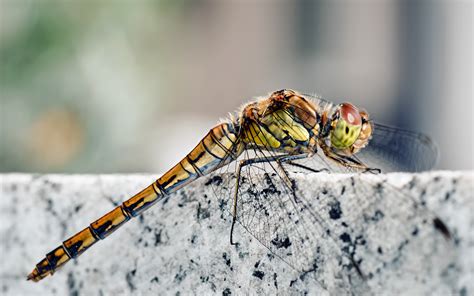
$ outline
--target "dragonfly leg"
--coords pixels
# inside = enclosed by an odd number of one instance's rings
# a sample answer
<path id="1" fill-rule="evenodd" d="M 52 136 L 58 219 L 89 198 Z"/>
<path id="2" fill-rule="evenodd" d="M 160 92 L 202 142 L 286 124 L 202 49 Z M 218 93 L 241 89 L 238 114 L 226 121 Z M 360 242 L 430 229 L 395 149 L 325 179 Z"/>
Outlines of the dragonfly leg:
<path id="1" fill-rule="evenodd" d="M 353 164 L 353 166 L 364 169 L 363 173 L 368 173 L 377 174 L 381 173 L 381 169 L 377 168 L 372 168 L 367 166 L 355 156 L 340 156 L 349 162 L 349 166 L 351 164 Z"/>
<path id="2" fill-rule="evenodd" d="M 381 173 L 381 169 L 377 168 L 368 168 L 363 172 L 366 173 L 379 174 Z"/>
<path id="3" fill-rule="evenodd" d="M 311 172 L 317 173 L 324 172 L 330 172 L 330 170 L 326 168 L 322 168 L 318 170 L 319 169 L 314 169 L 304 165 L 297 163 L 296 163 L 292 161 L 287 161 L 284 163 L 286 163 L 293 166 L 301 168 L 307 170 Z"/>
<path id="4" fill-rule="evenodd" d="M 349 157 L 350 156 L 345 156 L 343 157 L 352 163 L 353 163 L 359 166 L 364 167 L 365 167 L 365 170 L 362 172 L 365 173 L 379 174 L 381 173 L 381 169 L 377 168 L 372 168 L 367 166 L 355 156 Z"/>
<path id="5" fill-rule="evenodd" d="M 294 162 L 294 160 L 296 160 L 303 159 L 308 157 L 308 154 L 300 154 L 296 155 L 288 155 L 280 158 L 277 160 L 281 163 L 284 163 L 297 167 L 308 170 L 309 171 L 317 173 L 324 171 L 330 172 L 329 171 L 327 168 L 317 169 L 311 168 L 307 166 Z"/>
<path id="6" fill-rule="evenodd" d="M 238 194 L 240 181 L 240 177 L 242 168 L 245 164 L 245 161 L 240 161 L 237 166 L 236 171 L 236 184 L 233 199 L 233 209 L 232 213 L 233 217 L 232 222 L 230 234 L 230 243 L 231 245 L 235 245 L 238 244 L 233 242 L 233 232 L 236 221 L 237 213 L 237 208 Z"/>
<path id="7" fill-rule="evenodd" d="M 365 171 L 363 172 L 380 171 L 380 169 L 374 168 L 370 168 L 359 160 L 354 157 L 343 155 L 338 154 L 332 150 L 331 149 L 331 148 L 325 145 L 321 145 L 321 147 L 325 155 L 325 156 L 343 166 L 350 168 L 359 169 Z"/>
<path id="8" fill-rule="evenodd" d="M 233 205 L 232 216 L 233 216 L 230 234 L 230 245 L 234 245 L 238 244 L 233 241 L 233 232 L 235 224 L 237 219 L 237 215 L 238 195 L 240 183 L 241 173 L 242 168 L 248 165 L 267 162 L 277 161 L 284 158 L 289 157 L 293 157 L 298 155 L 280 155 L 278 156 L 261 157 L 243 160 L 239 162 L 236 168 L 236 184 L 233 199 Z M 296 158 L 289 158 L 294 159 Z"/>
<path id="9" fill-rule="evenodd" d="M 290 188 L 292 192 L 295 202 L 299 202 L 299 201 L 296 195 L 294 182 L 292 181 L 287 172 L 282 165 L 282 163 L 284 163 L 295 166 L 301 168 L 302 168 L 315 173 L 319 173 L 323 171 L 325 171 L 329 172 L 328 168 L 323 168 L 319 170 L 311 168 L 301 164 L 293 162 L 293 160 L 303 159 L 308 157 L 308 155 L 306 154 L 300 154 L 298 155 L 291 155 L 277 159 L 276 161 L 282 174 L 284 180 L 287 184 L 288 188 Z"/>
<path id="10" fill-rule="evenodd" d="M 284 163 L 307 170 L 311 172 L 317 173 L 324 172 L 330 172 L 330 170 L 326 168 L 316 169 L 294 162 L 294 160 L 296 160 L 303 159 L 308 157 L 308 154 L 300 154 L 296 155 L 287 155 L 280 158 L 277 160 L 281 163 Z"/>

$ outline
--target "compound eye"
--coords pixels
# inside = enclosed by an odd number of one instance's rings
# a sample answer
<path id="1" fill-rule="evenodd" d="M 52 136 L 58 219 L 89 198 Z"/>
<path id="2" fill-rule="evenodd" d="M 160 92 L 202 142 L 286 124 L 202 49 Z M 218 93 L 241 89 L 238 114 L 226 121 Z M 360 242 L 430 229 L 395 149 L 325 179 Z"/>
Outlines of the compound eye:
<path id="1" fill-rule="evenodd" d="M 344 103 L 339 106 L 339 117 L 335 119 L 333 128 L 331 132 L 331 136 L 330 138 L 332 146 L 336 148 L 341 149 L 349 148 L 356 141 L 359 136 L 361 130 L 362 124 L 362 119 L 361 115 L 359 111 L 356 107 L 349 103 Z"/>
<path id="2" fill-rule="evenodd" d="M 340 106 L 340 117 L 350 125 L 355 126 L 360 125 L 362 124 L 362 120 L 361 115 L 359 111 L 356 107 L 349 103 L 342 103 Z"/>

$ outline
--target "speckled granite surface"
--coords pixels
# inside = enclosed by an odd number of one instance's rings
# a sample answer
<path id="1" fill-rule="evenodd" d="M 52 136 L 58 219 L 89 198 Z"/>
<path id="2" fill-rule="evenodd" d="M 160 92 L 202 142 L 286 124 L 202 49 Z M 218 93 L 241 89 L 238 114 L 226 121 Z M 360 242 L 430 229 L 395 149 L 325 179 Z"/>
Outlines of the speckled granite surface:
<path id="1" fill-rule="evenodd" d="M 69 176 L 12 174 L 1 175 L 0 246 L 2 261 L 0 267 L 1 295 L 150 295 L 165 294 L 176 295 L 199 294 L 239 295 L 246 294 L 365 294 L 388 295 L 405 294 L 472 295 L 474 272 L 474 172 L 434 172 L 417 175 L 393 174 L 386 176 L 351 176 L 316 174 L 295 176 L 297 188 L 301 198 L 315 201 L 314 210 L 324 221 L 328 233 L 305 248 L 314 247 L 311 269 L 298 270 L 276 257 L 240 225 L 236 226 L 235 237 L 239 243 L 236 247 L 229 244 L 231 218 L 227 211 L 230 204 L 224 196 L 216 198 L 208 178 L 204 178 L 162 201 L 137 218 L 128 223 L 107 239 L 98 243 L 76 261 L 68 264 L 52 276 L 38 283 L 27 282 L 25 278 L 40 258 L 61 242 L 153 181 L 158 176 L 132 175 L 73 175 Z M 433 215 L 438 216 L 450 229 L 452 238 L 448 240 L 430 222 Z M 347 254 L 357 262 L 364 278 L 357 273 Z M 417 211 L 408 202 L 412 198 L 419 202 Z"/>

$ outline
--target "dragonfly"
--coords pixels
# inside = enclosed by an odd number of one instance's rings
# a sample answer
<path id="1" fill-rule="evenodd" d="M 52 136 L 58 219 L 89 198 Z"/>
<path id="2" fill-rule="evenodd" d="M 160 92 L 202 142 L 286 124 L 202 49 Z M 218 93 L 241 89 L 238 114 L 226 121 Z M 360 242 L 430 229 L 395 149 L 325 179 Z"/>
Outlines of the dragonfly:
<path id="1" fill-rule="evenodd" d="M 315 259 L 316 253 L 326 253 L 326 258 L 345 258 L 346 266 L 363 279 L 371 275 L 362 268 L 363 263 L 354 256 L 354 248 L 362 236 L 351 237 L 345 232 L 332 231 L 335 221 L 342 227 L 351 228 L 340 218 L 342 210 L 336 199 L 331 200 L 327 218 L 313 210 L 320 201 L 319 197 L 312 199 L 301 195 L 294 178 L 297 173 L 349 172 L 376 175 L 380 172 L 429 170 L 436 164 L 438 153 L 436 146 L 427 135 L 378 124 L 370 120 L 368 112 L 349 103 L 335 104 L 316 96 L 301 93 L 295 90 L 283 89 L 257 99 L 242 106 L 240 110 L 211 129 L 190 153 L 153 183 L 80 231 L 64 241 L 61 245 L 49 252 L 34 268 L 26 279 L 36 282 L 52 274 L 68 262 L 82 254 L 97 242 L 106 238 L 117 229 L 161 200 L 199 178 L 207 176 L 216 196 L 227 197 L 231 204 L 232 223 L 230 229 L 230 245 L 238 244 L 234 236 L 234 227 L 238 222 L 251 234 L 274 254 L 296 269 L 306 273 L 322 264 Z M 353 193 L 361 197 L 360 204 L 351 211 L 368 221 L 376 221 L 386 215 L 376 208 L 375 196 L 389 189 L 380 185 L 361 187 Z M 423 218 L 423 223 L 430 226 L 447 239 L 452 235 L 445 223 L 429 210 L 424 210 L 423 215 L 412 215 Z M 392 209 L 400 205 L 417 209 L 421 208 L 412 197 L 399 192 Z M 317 242 L 323 239 L 333 240 L 335 247 L 322 250 Z M 222 173 L 230 171 L 231 175 L 223 177 Z M 339 195 L 348 190 L 343 186 Z M 368 215 L 368 209 L 372 209 L 372 215 Z"/>

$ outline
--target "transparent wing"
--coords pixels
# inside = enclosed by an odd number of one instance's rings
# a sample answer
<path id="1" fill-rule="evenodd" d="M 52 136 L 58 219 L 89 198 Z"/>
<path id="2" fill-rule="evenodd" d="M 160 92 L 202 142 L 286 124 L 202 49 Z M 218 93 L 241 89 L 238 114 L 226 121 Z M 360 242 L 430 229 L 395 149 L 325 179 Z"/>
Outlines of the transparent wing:
<path id="1" fill-rule="evenodd" d="M 356 288 L 359 294 L 369 294 L 372 285 L 382 285 L 380 281 L 390 275 L 398 274 L 409 282 L 414 278 L 428 282 L 440 272 L 439 266 L 446 266 L 452 263 L 452 247 L 433 222 L 437 218 L 434 214 L 417 202 L 402 189 L 393 187 L 381 175 L 365 174 L 356 180 L 352 174 L 338 175 L 325 173 L 300 175 L 297 182 L 287 183 L 282 172 L 274 160 L 246 166 L 242 169 L 237 202 L 237 220 L 247 231 L 274 254 L 300 273 L 300 278 L 310 277 L 318 282 L 323 288 L 336 293 L 348 293 Z M 228 174 L 216 188 L 222 196 L 229 196 L 228 208 L 232 209 L 232 198 L 236 183 L 235 175 Z M 284 162 L 283 168 L 292 180 L 305 169 Z M 267 157 L 269 159 L 273 157 L 272 153 L 258 153 L 245 154 L 244 159 Z M 323 165 L 324 161 L 316 157 L 297 162 L 308 165 L 308 160 L 314 164 Z M 332 164 L 324 168 L 334 168 L 345 169 Z M 399 278 L 394 278 L 394 283 L 401 282 Z M 300 173 L 292 173 L 298 169 Z"/>
<path id="2" fill-rule="evenodd" d="M 301 277 L 310 277 L 321 285 L 325 289 L 346 294 L 353 290 L 349 278 L 358 278 L 357 271 L 354 267 L 349 257 L 342 253 L 339 247 L 330 237 L 329 227 L 324 222 L 329 217 L 324 204 L 318 205 L 309 201 L 307 197 L 297 194 L 291 178 L 289 185 L 285 177 L 285 172 L 281 171 L 277 162 L 269 160 L 276 156 L 275 153 L 251 150 L 245 152 L 241 159 L 268 159 L 268 161 L 260 162 L 242 167 L 238 191 L 237 210 L 237 222 L 254 237 L 274 255 L 285 262 L 294 269 L 300 272 Z M 215 186 L 216 194 L 229 197 L 228 208 L 232 208 L 232 197 L 235 191 L 236 181 L 236 174 L 218 174 L 224 176 L 221 183 Z M 235 167 L 229 166 L 226 170 L 235 170 Z M 333 268 L 340 265 L 339 269 Z M 239 241 L 238 237 L 233 239 Z"/>
<path id="3" fill-rule="evenodd" d="M 367 147 L 363 148 L 356 156 L 370 167 L 380 168 L 383 172 L 400 171 L 412 172 L 428 170 L 432 168 L 436 165 L 438 158 L 438 151 L 436 146 L 429 137 L 423 134 L 386 126 L 376 123 L 374 126 L 373 135 Z"/>

